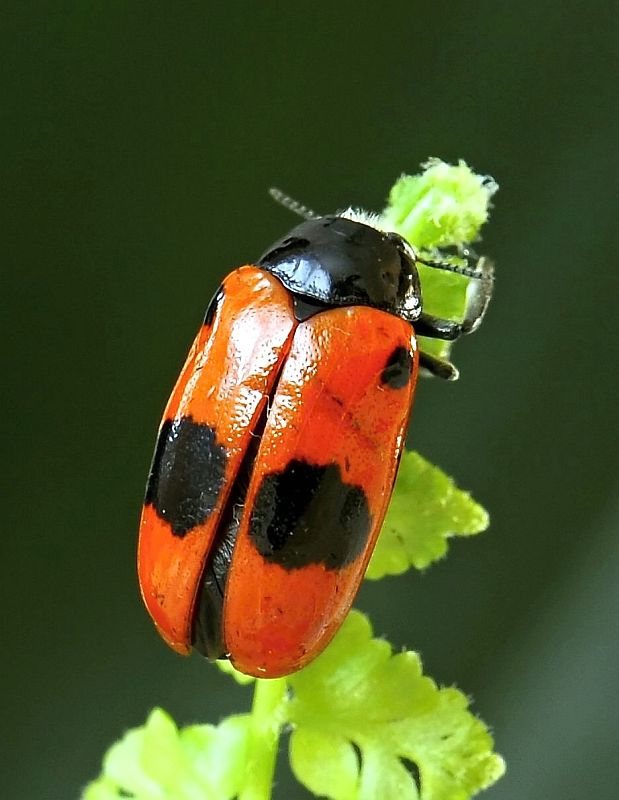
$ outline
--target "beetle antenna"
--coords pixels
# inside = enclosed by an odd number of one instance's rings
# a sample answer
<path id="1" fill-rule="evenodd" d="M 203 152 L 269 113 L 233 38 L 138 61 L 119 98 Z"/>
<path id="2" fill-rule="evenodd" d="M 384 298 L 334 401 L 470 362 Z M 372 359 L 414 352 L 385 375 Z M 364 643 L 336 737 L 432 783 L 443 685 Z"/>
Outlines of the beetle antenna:
<path id="1" fill-rule="evenodd" d="M 278 203 L 290 211 L 307 220 L 317 219 L 320 216 L 310 209 L 277 188 L 271 187 L 269 191 L 270 196 Z"/>
<path id="2" fill-rule="evenodd" d="M 493 282 L 494 278 L 494 271 L 492 262 L 484 257 L 480 257 L 475 267 L 470 267 L 460 266 L 444 261 L 435 261 L 417 257 L 416 261 L 425 266 L 462 275 L 469 278 L 480 280 L 486 282 Z"/>

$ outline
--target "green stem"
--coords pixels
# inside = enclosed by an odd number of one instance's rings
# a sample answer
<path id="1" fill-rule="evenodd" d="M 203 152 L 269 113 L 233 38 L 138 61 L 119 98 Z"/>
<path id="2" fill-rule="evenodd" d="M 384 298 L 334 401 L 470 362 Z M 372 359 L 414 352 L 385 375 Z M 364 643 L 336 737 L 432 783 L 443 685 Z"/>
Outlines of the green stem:
<path id="1" fill-rule="evenodd" d="M 285 678 L 266 680 L 256 680 L 251 715 L 251 730 L 249 756 L 246 772 L 247 776 L 245 785 L 239 796 L 239 800 L 270 800 L 281 728 L 285 721 L 285 712 L 287 684 Z"/>

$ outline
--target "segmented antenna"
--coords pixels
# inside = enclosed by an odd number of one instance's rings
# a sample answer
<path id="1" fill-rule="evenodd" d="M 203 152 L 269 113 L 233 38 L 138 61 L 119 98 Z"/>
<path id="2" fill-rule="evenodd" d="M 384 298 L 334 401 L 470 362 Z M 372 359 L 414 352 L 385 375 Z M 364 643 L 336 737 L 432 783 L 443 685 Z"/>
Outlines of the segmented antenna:
<path id="1" fill-rule="evenodd" d="M 310 209 L 277 188 L 271 187 L 269 191 L 270 196 L 278 203 L 288 210 L 307 220 L 317 219 L 319 215 Z"/>
<path id="2" fill-rule="evenodd" d="M 494 271 L 492 262 L 484 257 L 479 258 L 475 267 L 458 266 L 449 262 L 426 260 L 417 256 L 416 261 L 425 266 L 462 275 L 472 279 L 476 279 L 487 282 L 492 282 L 494 279 Z"/>

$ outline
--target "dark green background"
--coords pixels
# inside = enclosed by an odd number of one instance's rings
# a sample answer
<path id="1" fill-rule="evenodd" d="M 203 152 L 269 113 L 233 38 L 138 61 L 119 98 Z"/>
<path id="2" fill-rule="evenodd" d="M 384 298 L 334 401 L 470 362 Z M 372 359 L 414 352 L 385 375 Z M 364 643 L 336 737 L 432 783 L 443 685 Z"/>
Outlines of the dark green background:
<path id="1" fill-rule="evenodd" d="M 106 746 L 160 703 L 182 723 L 211 720 L 248 706 L 250 696 L 201 660 L 178 658 L 159 641 L 139 601 L 134 570 L 134 547 L 143 487 L 162 406 L 213 289 L 228 270 L 257 256 L 295 220 L 268 199 L 265 188 L 277 184 L 322 212 L 353 203 L 380 210 L 392 180 L 430 155 L 464 159 L 502 185 L 482 246 L 499 264 L 495 300 L 482 331 L 456 348 L 462 379 L 455 386 L 426 381 L 419 388 L 412 430 L 413 444 L 469 488 L 492 512 L 492 531 L 473 540 L 454 542 L 448 559 L 428 571 L 363 587 L 358 606 L 371 613 L 377 633 L 420 651 L 431 676 L 470 692 L 508 762 L 508 776 L 486 795 L 493 800 L 611 798 L 616 787 L 618 647 L 616 425 L 617 401 L 615 201 L 612 166 L 618 140 L 612 117 L 611 3 L 585 2 L 283 3 L 79 1 L 2 4 L 1 196 L 3 393 L 2 634 L 4 669 L 2 795 L 14 798 L 72 798 L 98 770 Z M 307 796 L 284 776 L 275 793 L 278 800 Z"/>

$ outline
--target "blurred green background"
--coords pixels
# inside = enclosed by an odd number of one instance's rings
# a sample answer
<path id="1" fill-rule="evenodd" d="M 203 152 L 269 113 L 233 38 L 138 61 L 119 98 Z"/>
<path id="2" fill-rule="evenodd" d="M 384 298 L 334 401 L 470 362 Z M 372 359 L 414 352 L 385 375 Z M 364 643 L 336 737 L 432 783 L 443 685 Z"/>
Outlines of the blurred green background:
<path id="1" fill-rule="evenodd" d="M 3 430 L 2 641 L 4 645 L 2 795 L 8 798 L 72 798 L 99 770 L 103 750 L 127 728 L 141 723 L 153 705 L 163 705 L 181 723 L 210 720 L 247 707 L 251 697 L 197 657 L 183 660 L 161 644 L 138 598 L 133 553 L 143 489 L 161 409 L 211 294 L 226 271 L 257 256 L 296 221 L 269 200 L 266 187 L 277 185 L 325 213 L 352 203 L 380 210 L 393 179 L 431 155 L 467 161 L 479 171 L 494 175 L 501 187 L 481 249 L 497 259 L 496 297 L 481 332 L 458 345 L 454 354 L 463 378 L 455 386 L 426 381 L 419 387 L 411 435 L 415 447 L 454 476 L 492 511 L 492 529 L 474 540 L 455 542 L 447 559 L 428 571 L 363 587 L 358 605 L 372 615 L 376 632 L 422 653 L 428 673 L 471 694 L 476 712 L 492 725 L 509 774 L 486 795 L 494 800 L 616 797 L 618 636 L 616 427 L 617 403 L 615 196 L 612 167 L 618 139 L 612 108 L 612 3 L 571 1 L 293 4 L 83 1 L 2 4 L 1 178 Z M 305 798 L 283 767 L 275 798 Z"/>

